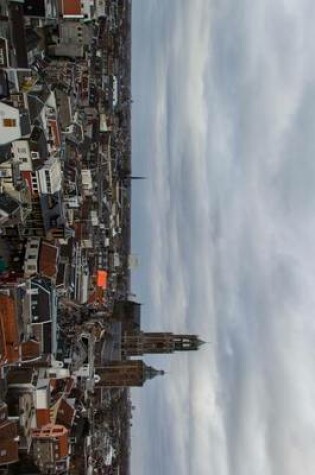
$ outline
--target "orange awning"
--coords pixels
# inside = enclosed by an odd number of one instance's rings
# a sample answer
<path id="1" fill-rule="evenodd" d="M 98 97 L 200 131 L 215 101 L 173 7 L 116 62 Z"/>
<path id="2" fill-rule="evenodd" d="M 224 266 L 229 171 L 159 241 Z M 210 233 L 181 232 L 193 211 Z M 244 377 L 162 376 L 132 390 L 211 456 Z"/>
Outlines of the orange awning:
<path id="1" fill-rule="evenodd" d="M 97 272 L 97 286 L 103 288 L 101 289 L 105 289 L 107 288 L 108 272 L 104 270 L 100 270 L 98 271 Z"/>

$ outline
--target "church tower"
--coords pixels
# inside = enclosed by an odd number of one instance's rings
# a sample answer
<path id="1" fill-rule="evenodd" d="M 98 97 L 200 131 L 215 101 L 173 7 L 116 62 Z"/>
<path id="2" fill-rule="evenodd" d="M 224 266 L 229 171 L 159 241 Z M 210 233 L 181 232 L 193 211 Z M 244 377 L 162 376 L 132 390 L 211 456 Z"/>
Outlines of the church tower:
<path id="1" fill-rule="evenodd" d="M 148 354 L 155 354 L 172 353 L 176 351 L 187 351 L 198 350 L 200 346 L 204 343 L 197 335 L 192 335 L 174 334 L 169 332 L 147 333 L 141 331 L 127 332 L 122 335 L 121 348 L 124 357 Z"/>
<path id="2" fill-rule="evenodd" d="M 98 377 L 96 381 L 96 387 L 129 387 L 142 386 L 147 380 L 152 379 L 156 376 L 164 374 L 164 371 L 160 371 L 148 366 L 141 360 L 127 360 L 123 361 L 112 361 L 100 367 L 95 367 L 95 373 Z"/>

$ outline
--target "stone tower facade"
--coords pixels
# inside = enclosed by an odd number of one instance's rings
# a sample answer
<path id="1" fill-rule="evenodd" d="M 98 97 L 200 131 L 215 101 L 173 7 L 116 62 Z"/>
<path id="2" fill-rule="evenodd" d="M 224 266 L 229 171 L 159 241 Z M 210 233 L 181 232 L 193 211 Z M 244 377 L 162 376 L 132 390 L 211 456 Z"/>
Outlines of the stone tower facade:
<path id="1" fill-rule="evenodd" d="M 95 372 L 99 378 L 96 383 L 96 387 L 137 387 L 135 386 L 141 387 L 148 379 L 152 379 L 158 375 L 163 375 L 164 371 L 159 371 L 147 365 L 141 360 L 127 360 L 123 361 L 113 361 L 108 363 L 103 366 L 95 368 Z"/>
<path id="2" fill-rule="evenodd" d="M 198 350 L 200 346 L 204 343 L 197 335 L 175 334 L 168 332 L 146 333 L 141 331 L 139 332 L 127 332 L 122 335 L 121 347 L 122 353 L 125 357 L 149 354 L 157 354 L 172 353 L 176 351 L 189 351 Z"/>

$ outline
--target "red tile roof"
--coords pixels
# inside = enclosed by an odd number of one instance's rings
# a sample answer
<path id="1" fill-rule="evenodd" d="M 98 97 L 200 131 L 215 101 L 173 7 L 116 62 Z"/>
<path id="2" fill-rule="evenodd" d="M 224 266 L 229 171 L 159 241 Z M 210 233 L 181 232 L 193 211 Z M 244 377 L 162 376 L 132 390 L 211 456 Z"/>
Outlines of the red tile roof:
<path id="1" fill-rule="evenodd" d="M 80 15 L 82 14 L 81 7 L 81 0 L 60 0 L 60 10 L 63 15 L 66 16 Z"/>
<path id="2" fill-rule="evenodd" d="M 52 134 L 54 143 L 56 147 L 60 147 L 61 143 L 61 137 L 60 128 L 57 121 L 58 120 L 52 119 L 49 120 L 49 125 L 51 126 Z"/>
<path id="3" fill-rule="evenodd" d="M 56 278 L 58 269 L 57 266 L 58 254 L 59 248 L 45 241 L 42 241 L 39 257 L 39 273 L 44 276 L 52 279 Z"/>
<path id="4" fill-rule="evenodd" d="M 1 439 L 0 442 L 0 466 L 13 463 L 18 461 L 19 460 L 18 449 L 18 442 L 12 439 Z"/>
<path id="5" fill-rule="evenodd" d="M 7 410 L 3 405 L 1 409 L 5 409 L 5 412 L 3 412 L 4 417 L 1 419 L 0 428 L 0 466 L 13 463 L 19 460 L 18 451 L 18 443 L 16 439 L 18 434 L 17 425 L 15 422 L 7 420 Z"/>
<path id="6" fill-rule="evenodd" d="M 18 360 L 19 356 L 19 335 L 16 312 L 15 305 L 13 298 L 4 295 L 0 295 L 0 352 L 1 350 L 0 359 L 0 363 L 5 361 L 9 362 L 13 362 Z"/>
<path id="7" fill-rule="evenodd" d="M 0 440 L 2 439 L 13 438 L 17 437 L 18 434 L 17 427 L 16 423 L 12 421 L 8 421 L 9 420 L 6 421 L 0 425 Z"/>
<path id="8" fill-rule="evenodd" d="M 31 359 L 36 358 L 40 355 L 40 346 L 39 342 L 33 340 L 29 340 L 29 341 L 24 342 L 21 344 L 22 356 L 22 361 Z"/>
<path id="9" fill-rule="evenodd" d="M 41 428 L 42 427 L 50 423 L 50 409 L 37 409 L 36 411 L 37 427 Z"/>
<path id="10" fill-rule="evenodd" d="M 76 411 L 74 407 L 65 399 L 63 398 L 60 403 L 57 414 L 57 421 L 56 419 L 57 424 L 61 424 L 67 427 L 67 428 L 71 428 L 71 427 L 73 423 Z"/>

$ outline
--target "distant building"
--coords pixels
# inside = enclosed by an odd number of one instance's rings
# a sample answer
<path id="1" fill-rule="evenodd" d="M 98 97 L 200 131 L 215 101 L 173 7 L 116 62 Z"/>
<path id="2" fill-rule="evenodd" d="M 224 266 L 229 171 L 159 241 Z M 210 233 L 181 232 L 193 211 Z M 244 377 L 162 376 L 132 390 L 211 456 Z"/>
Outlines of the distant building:
<path id="1" fill-rule="evenodd" d="M 136 356 L 141 356 L 147 354 L 159 354 L 172 353 L 176 351 L 197 351 L 204 342 L 196 335 L 184 334 L 175 334 L 168 332 L 147 333 L 140 330 L 140 305 L 135 302 L 123 301 L 122 302 L 115 302 L 113 316 L 121 323 L 120 340 L 119 348 L 120 352 L 119 357 L 123 360 L 108 360 L 109 351 L 106 351 L 106 343 L 102 351 L 104 365 L 95 368 L 96 382 L 96 387 L 119 387 L 142 386 L 147 380 L 164 373 L 146 365 L 142 360 L 130 360 L 129 357 Z M 111 339 L 110 332 L 105 343 Z"/>

